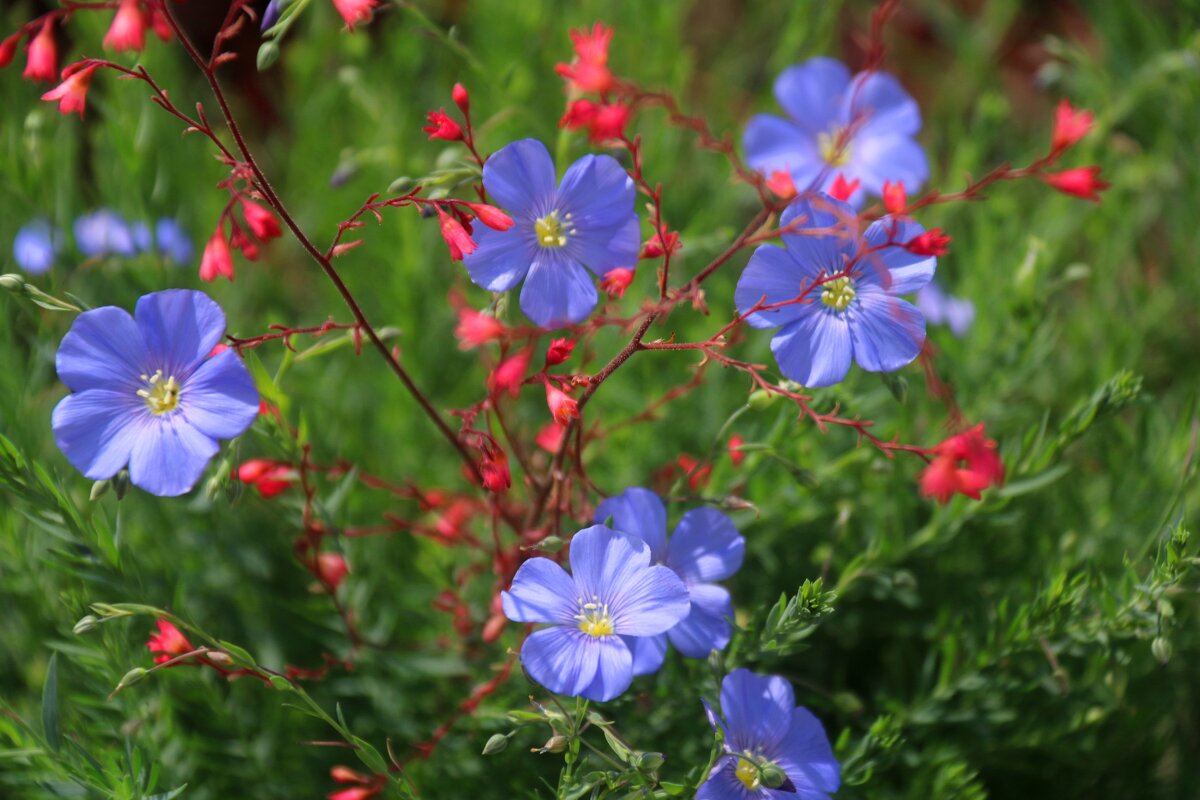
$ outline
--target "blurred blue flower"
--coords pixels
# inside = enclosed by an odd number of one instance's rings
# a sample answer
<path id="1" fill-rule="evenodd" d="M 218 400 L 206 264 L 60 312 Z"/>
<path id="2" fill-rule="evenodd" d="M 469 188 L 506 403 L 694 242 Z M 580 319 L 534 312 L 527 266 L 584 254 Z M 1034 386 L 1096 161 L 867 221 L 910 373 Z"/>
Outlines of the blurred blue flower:
<path id="1" fill-rule="evenodd" d="M 885 217 L 871 224 L 860 237 L 858 217 L 849 205 L 819 193 L 794 201 L 781 216 L 780 229 L 791 227 L 795 231 L 781 235 L 785 246 L 766 245 L 756 248 L 734 291 L 736 305 L 751 326 L 759 328 L 781 327 L 770 343 L 783 375 L 808 387 L 826 387 L 844 380 L 852 359 L 869 372 L 895 371 L 917 357 L 925 337 L 925 321 L 918 308 L 896 296 L 915 292 L 932 280 L 937 258 L 912 254 L 902 245 L 924 232 L 922 225 L 908 218 Z M 793 302 L 811 283 L 848 270 L 848 274 L 817 286 L 803 301 Z M 783 305 L 750 313 L 760 302 Z"/>
<path id="2" fill-rule="evenodd" d="M 130 225 L 131 236 L 137 251 L 140 253 L 152 252 L 154 245 L 153 236 L 148 224 L 143 221 L 136 221 Z"/>
<path id="3" fill-rule="evenodd" d="M 282 12 L 284 4 L 283 0 L 270 0 L 262 15 L 260 27 L 260 31 L 264 32 L 273 27 L 278 20 Z"/>
<path id="4" fill-rule="evenodd" d="M 792 687 L 787 680 L 778 676 L 759 676 L 745 669 L 735 669 L 722 680 L 720 699 L 723 721 L 704 703 L 713 730 L 723 730 L 725 754 L 718 759 L 708 778 L 696 793 L 696 800 L 825 800 L 840 787 L 841 771 L 821 722 L 804 707 L 796 707 Z"/>
<path id="5" fill-rule="evenodd" d="M 866 194 L 881 196 L 884 181 L 902 181 L 909 192 L 917 191 L 928 177 L 928 163 L 922 148 L 913 138 L 922 125 L 918 105 L 893 76 L 882 72 L 862 72 L 852 78 L 846 66 L 834 59 L 818 57 L 784 70 L 775 81 L 774 95 L 790 119 L 762 113 L 751 118 L 742 137 L 748 164 L 767 175 L 776 170 L 788 172 L 801 193 L 810 190 L 828 191 L 839 173 L 849 182 L 862 181 L 850 200 L 858 207 Z"/>
<path id="6" fill-rule="evenodd" d="M 929 323 L 939 325 L 944 324 L 949 327 L 954 336 L 961 338 L 968 332 L 974 321 L 976 311 L 973 303 L 969 299 L 956 297 L 948 294 L 935 282 L 931 282 L 921 289 L 916 295 L 916 304 Z"/>
<path id="7" fill-rule="evenodd" d="M 57 249 L 56 242 L 58 236 L 48 221 L 40 219 L 30 222 L 19 230 L 13 240 L 13 257 L 19 267 L 30 274 L 42 274 L 53 266 Z"/>
<path id="8" fill-rule="evenodd" d="M 156 496 L 175 496 L 190 491 L 219 447 L 216 440 L 237 437 L 253 423 L 260 403 L 252 377 L 233 349 L 208 357 L 226 329 L 224 312 L 205 293 L 189 290 L 168 290 L 145 295 L 137 302 L 136 319 L 122 309 L 108 305 L 78 315 L 58 349 L 56 364 L 59 377 L 72 391 L 53 409 L 52 426 L 57 444 L 69 461 L 89 479 L 109 479 L 128 464 L 131 483 Z"/>
<path id="9" fill-rule="evenodd" d="M 547 329 L 580 322 L 592 311 L 598 299 L 595 284 L 585 267 L 600 275 L 616 267 L 633 267 L 637 262 L 640 240 L 638 220 L 634 210 L 635 189 L 632 181 L 617 161 L 608 155 L 587 155 L 572 164 L 556 188 L 554 164 L 543 143 L 528 138 L 507 145 L 488 159 L 483 169 L 484 188 L 514 219 L 513 227 L 503 232 L 479 225 L 473 234 L 478 248 L 463 259 L 473 282 L 493 292 L 510 291 L 524 280 L 519 304 L 528 318 Z"/>
<path id="10" fill-rule="evenodd" d="M 532 679 L 553 692 L 600 701 L 611 700 L 626 690 L 633 678 L 633 659 L 625 637 L 657 636 L 675 625 L 688 614 L 688 589 L 666 566 L 651 565 L 650 548 L 637 537 L 597 525 L 578 531 L 570 541 L 571 575 L 550 558 L 532 558 L 520 566 L 508 591 L 502 593 L 502 607 L 509 620 L 550 624 L 527 638 L 520 652 L 523 666 Z"/>
<path id="11" fill-rule="evenodd" d="M 637 536 L 649 546 L 652 563 L 665 565 L 678 575 L 688 589 L 690 604 L 689 614 L 666 633 L 626 641 L 632 650 L 634 676 L 658 671 L 664 659 L 668 640 L 686 657 L 704 658 L 713 650 L 722 650 L 731 639 L 734 610 L 729 592 L 713 582 L 728 578 L 737 572 L 743 562 L 745 542 L 730 519 L 724 514 L 712 508 L 699 508 L 685 512 L 668 542 L 666 508 L 658 496 L 648 489 L 634 487 L 603 501 L 596 510 L 594 520 L 601 524 L 611 516 L 613 529 Z"/>
<path id="12" fill-rule="evenodd" d="M 193 241 L 188 234 L 176 220 L 169 218 L 162 218 L 156 224 L 156 244 L 159 252 L 164 256 L 179 265 L 187 265 L 193 260 L 195 253 Z"/>
<path id="13" fill-rule="evenodd" d="M 86 258 L 102 257 L 108 255 L 116 255 L 130 257 L 136 254 L 137 250 L 133 232 L 130 227 L 120 215 L 109 209 L 100 209 L 79 217 L 74 224 L 74 232 L 77 247 Z"/>

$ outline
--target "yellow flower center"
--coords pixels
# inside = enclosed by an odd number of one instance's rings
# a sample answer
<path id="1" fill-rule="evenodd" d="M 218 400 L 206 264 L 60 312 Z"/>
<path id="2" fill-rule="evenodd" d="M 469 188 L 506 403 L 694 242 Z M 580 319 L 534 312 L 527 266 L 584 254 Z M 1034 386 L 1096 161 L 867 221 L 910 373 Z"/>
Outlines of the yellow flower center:
<path id="1" fill-rule="evenodd" d="M 855 298 L 856 294 L 851 279 L 847 277 L 842 277 L 823 284 L 821 298 L 822 303 L 836 311 L 844 311 Z"/>
<path id="2" fill-rule="evenodd" d="M 154 374 L 149 376 L 144 374 L 140 376 L 142 380 L 148 387 L 137 391 L 137 395 L 143 398 L 154 415 L 162 415 L 175 409 L 179 404 L 181 392 L 180 383 L 172 376 L 164 379 L 162 370 L 157 370 Z"/>
<path id="3" fill-rule="evenodd" d="M 575 230 L 570 220 L 572 216 L 569 212 L 560 218 L 558 211 L 553 211 L 535 221 L 534 227 L 538 243 L 544 248 L 556 248 L 565 246 L 568 240 L 568 236 L 574 234 Z"/>
<path id="4" fill-rule="evenodd" d="M 745 758 L 739 758 L 738 764 L 735 771 L 735 775 L 746 788 L 753 791 L 761 787 L 761 779 L 760 772 L 757 766 L 749 760 Z"/>
<path id="5" fill-rule="evenodd" d="M 821 158 L 829 165 L 835 167 L 842 167 L 850 161 L 850 147 L 849 138 L 846 134 L 844 129 L 836 129 L 818 135 L 818 147 Z"/>
<path id="6" fill-rule="evenodd" d="M 592 602 L 584 603 L 581 600 L 580 611 L 575 618 L 579 624 L 579 629 L 590 636 L 598 637 L 612 635 L 614 631 L 613 621 L 608 609 L 608 605 L 600 603 L 598 597 L 593 597 Z"/>

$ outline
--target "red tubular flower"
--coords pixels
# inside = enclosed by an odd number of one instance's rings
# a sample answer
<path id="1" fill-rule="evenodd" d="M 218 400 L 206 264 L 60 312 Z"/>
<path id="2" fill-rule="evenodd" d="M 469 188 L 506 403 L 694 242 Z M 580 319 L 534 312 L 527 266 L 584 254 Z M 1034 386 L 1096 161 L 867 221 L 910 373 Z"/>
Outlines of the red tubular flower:
<path id="1" fill-rule="evenodd" d="M 848 201 L 851 197 L 858 189 L 861 181 L 857 178 L 848 182 L 840 172 L 836 177 L 830 189 L 829 194 L 836 199 L 844 202 Z"/>
<path id="2" fill-rule="evenodd" d="M 259 258 L 260 252 L 256 240 L 244 233 L 240 227 L 234 224 L 231 229 L 231 233 L 229 243 L 231 247 L 240 250 L 245 257 L 251 261 L 255 261 Z"/>
<path id="3" fill-rule="evenodd" d="M 895 215 L 899 215 L 903 214 L 907 207 L 907 201 L 906 192 L 903 181 L 898 181 L 894 183 L 890 181 L 885 181 L 882 188 L 882 196 L 885 207 L 889 214 Z"/>
<path id="4" fill-rule="evenodd" d="M 470 107 L 470 100 L 468 90 L 460 83 L 456 83 L 452 90 L 452 99 L 465 117 L 469 115 Z"/>
<path id="5" fill-rule="evenodd" d="M 678 232 L 668 231 L 664 224 L 661 230 L 643 244 L 639 258 L 646 259 L 658 258 L 668 253 L 673 254 L 679 250 L 682 246 Z"/>
<path id="6" fill-rule="evenodd" d="M 383 787 L 363 786 L 344 789 L 333 792 L 327 795 L 327 800 L 369 800 L 379 794 Z"/>
<path id="7" fill-rule="evenodd" d="M 8 66 L 14 59 L 22 34 L 19 32 L 8 37 L 0 42 L 0 69 Z"/>
<path id="8" fill-rule="evenodd" d="M 264 499 L 269 499 L 278 495 L 293 485 L 295 481 L 295 476 L 289 464 L 265 459 L 251 459 L 238 466 L 234 473 L 234 477 L 243 483 L 254 486 Z"/>
<path id="9" fill-rule="evenodd" d="M 708 464 L 698 469 L 700 461 L 688 454 L 682 454 L 677 459 L 677 464 L 687 477 L 689 488 L 695 492 L 707 484 L 712 472 L 712 465 Z"/>
<path id="10" fill-rule="evenodd" d="M 1059 153 L 1075 144 L 1087 135 L 1093 124 L 1093 114 L 1086 110 L 1078 110 L 1072 107 L 1068 100 L 1063 99 L 1059 104 L 1056 110 L 1052 140 L 1052 152 Z"/>
<path id="11" fill-rule="evenodd" d="M 500 339 L 505 331 L 505 327 L 496 317 L 465 307 L 458 310 L 458 324 L 455 329 L 455 334 L 459 341 L 459 349 L 468 350 L 481 345 L 489 341 Z"/>
<path id="12" fill-rule="evenodd" d="M 791 175 L 787 171 L 775 170 L 770 175 L 766 182 L 767 188 L 778 197 L 783 200 L 791 200 L 797 195 L 798 191 L 793 179 Z"/>
<path id="13" fill-rule="evenodd" d="M 585 99 L 579 99 L 570 103 L 564 116 L 560 119 L 559 127 L 565 127 L 570 130 L 587 129 L 589 140 L 593 142 L 602 142 L 623 137 L 625 128 L 631 117 L 631 108 L 619 103 L 608 103 L 598 104 Z"/>
<path id="14" fill-rule="evenodd" d="M 570 357 L 576 344 L 573 340 L 566 338 L 559 338 L 551 341 L 546 353 L 546 366 L 554 366 L 563 363 Z"/>
<path id="15" fill-rule="evenodd" d="M 330 552 L 325 552 L 318 555 L 316 561 L 316 569 L 318 576 L 331 590 L 336 591 L 350 570 L 345 558 L 341 554 Z"/>
<path id="16" fill-rule="evenodd" d="M 975 500 L 979 500 L 981 491 L 991 485 L 999 485 L 1004 480 L 1004 466 L 998 455 L 996 441 L 986 438 L 983 423 L 965 432 L 950 437 L 934 448 L 934 458 L 921 474 L 920 487 L 923 496 L 930 497 L 945 505 L 955 493 L 961 493 Z"/>
<path id="17" fill-rule="evenodd" d="M 201 279 L 208 282 L 214 281 L 219 275 L 225 277 L 232 282 L 234 278 L 234 268 L 230 249 L 220 223 L 206 246 L 202 258 L 199 271 Z"/>
<path id="18" fill-rule="evenodd" d="M 549 422 L 540 429 L 535 438 L 535 442 L 537 446 L 550 453 L 556 453 L 561 446 L 566 430 L 565 426 L 561 425 L 556 422 Z"/>
<path id="19" fill-rule="evenodd" d="M 1110 183 L 1099 178 L 1101 167 L 1096 166 L 1069 169 L 1054 173 L 1042 174 L 1042 179 L 1053 188 L 1063 193 L 1097 203 L 1101 200 L 1099 192 L 1109 188 Z"/>
<path id="20" fill-rule="evenodd" d="M 141 51 L 145 45 L 145 33 L 150 21 L 142 6 L 141 0 L 121 0 L 112 23 L 103 41 L 103 47 L 119 52 L 128 51 Z"/>
<path id="21" fill-rule="evenodd" d="M 570 64 L 556 64 L 556 72 L 568 81 L 570 88 L 580 93 L 593 93 L 602 94 L 610 90 L 614 83 L 613 77 L 607 68 L 608 50 L 613 31 L 597 21 L 590 33 L 587 29 L 571 30 L 570 35 L 574 45 L 576 57 Z"/>
<path id="22" fill-rule="evenodd" d="M 559 424 L 564 426 L 568 425 L 570 421 L 579 417 L 579 410 L 577 401 L 548 381 L 545 385 L 548 406 L 554 420 Z"/>
<path id="23" fill-rule="evenodd" d="M 163 42 L 170 42 L 173 36 L 173 31 L 162 7 L 156 4 L 151 4 L 149 10 L 150 25 L 156 36 Z"/>
<path id="24" fill-rule="evenodd" d="M 445 213 L 440 206 L 435 206 L 439 219 L 440 230 L 450 252 L 452 261 L 461 261 L 464 255 L 473 253 L 477 249 L 477 245 L 472 239 L 460 221 L 455 216 Z"/>
<path id="25" fill-rule="evenodd" d="M 366 784 L 371 782 L 371 778 L 361 774 L 350 768 L 342 765 L 332 767 L 330 772 L 332 779 L 337 782 L 344 784 L 353 783 Z"/>
<path id="26" fill-rule="evenodd" d="M 578 99 L 569 103 L 566 111 L 558 123 L 560 128 L 565 127 L 571 130 L 575 130 L 590 125 L 595 118 L 599 107 L 597 103 L 586 99 Z"/>
<path id="27" fill-rule="evenodd" d="M 44 23 L 38 33 L 30 42 L 27 49 L 27 64 L 22 77 L 33 81 L 52 82 L 58 78 L 58 53 L 53 31 L 53 17 Z"/>
<path id="28" fill-rule="evenodd" d="M 430 140 L 439 139 L 453 141 L 458 141 L 463 139 L 462 129 L 456 122 L 447 116 L 443 108 L 436 111 L 427 112 L 427 119 L 430 124 L 423 127 L 423 131 L 428 134 Z"/>
<path id="29" fill-rule="evenodd" d="M 483 487 L 490 491 L 498 493 L 508 490 L 511 486 L 511 475 L 508 465 L 507 457 L 503 450 L 490 445 L 485 451 L 479 466 Z"/>
<path id="30" fill-rule="evenodd" d="M 727 447 L 729 456 L 733 466 L 738 467 L 744 462 L 746 455 L 740 448 L 745 442 L 744 438 L 738 434 L 734 434 L 729 438 Z"/>
<path id="31" fill-rule="evenodd" d="M 184 635 L 170 622 L 161 619 L 156 621 L 159 632 L 151 634 L 146 644 L 148 650 L 152 653 L 160 653 L 154 659 L 154 664 L 162 664 L 176 657 L 192 651 L 193 647 Z"/>
<path id="32" fill-rule="evenodd" d="M 42 100 L 51 102 L 58 101 L 60 113 L 65 114 L 78 113 L 82 119 L 86 104 L 86 95 L 94 72 L 98 69 L 98 64 L 72 70 L 70 66 L 65 72 L 66 77 L 60 85 L 42 95 Z"/>
<path id="33" fill-rule="evenodd" d="M 333 5 L 345 22 L 348 28 L 352 31 L 355 25 L 361 22 L 368 22 L 371 18 L 374 10 L 378 4 L 378 0 L 332 0 Z"/>
<path id="34" fill-rule="evenodd" d="M 241 206 L 244 218 L 252 233 L 261 241 L 265 242 L 282 235 L 282 230 L 279 222 L 274 213 L 261 205 L 245 198 L 241 198 Z"/>
<path id="35" fill-rule="evenodd" d="M 614 268 L 605 274 L 601 282 L 601 288 L 611 297 L 622 297 L 634 278 L 634 270 L 629 268 Z"/>
<path id="36" fill-rule="evenodd" d="M 513 219 L 496 207 L 480 203 L 467 203 L 466 205 L 475 216 L 488 227 L 498 231 L 505 231 L 512 227 L 514 223 Z"/>
<path id="37" fill-rule="evenodd" d="M 929 230 L 903 244 L 906 250 L 914 254 L 924 256 L 943 256 L 947 254 L 951 237 L 945 234 L 941 228 L 935 228 Z"/>
<path id="38" fill-rule="evenodd" d="M 489 376 L 487 383 L 489 391 L 492 395 L 498 395 L 506 392 L 516 397 L 531 360 L 531 354 L 529 350 L 523 350 L 502 361 Z"/>

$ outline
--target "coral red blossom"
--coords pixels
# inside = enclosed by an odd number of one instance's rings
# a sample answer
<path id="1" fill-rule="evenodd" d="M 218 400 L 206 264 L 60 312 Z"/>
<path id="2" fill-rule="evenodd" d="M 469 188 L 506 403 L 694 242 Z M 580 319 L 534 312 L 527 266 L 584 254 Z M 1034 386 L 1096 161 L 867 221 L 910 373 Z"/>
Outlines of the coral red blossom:
<path id="1" fill-rule="evenodd" d="M 948 438 L 934 448 L 934 457 L 920 477 L 920 489 L 924 496 L 934 498 L 945 505 L 956 492 L 978 500 L 982 489 L 1002 483 L 1004 478 L 1004 466 L 998 455 L 996 441 L 986 438 L 983 422 L 967 431 Z"/>

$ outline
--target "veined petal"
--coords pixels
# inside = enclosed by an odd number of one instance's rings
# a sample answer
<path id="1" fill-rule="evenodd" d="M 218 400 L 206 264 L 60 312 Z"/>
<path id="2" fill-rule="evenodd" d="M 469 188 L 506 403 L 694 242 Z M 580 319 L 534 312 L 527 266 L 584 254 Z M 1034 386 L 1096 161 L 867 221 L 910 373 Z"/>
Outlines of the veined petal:
<path id="1" fill-rule="evenodd" d="M 520 284 L 527 274 L 537 251 L 533 222 L 525 219 L 518 219 L 508 231 L 497 231 L 482 225 L 475 227 L 473 237 L 477 247 L 472 253 L 463 255 L 463 262 L 472 281 L 483 288 L 496 292 L 508 291 Z"/>
<path id="2" fill-rule="evenodd" d="M 858 245 L 858 217 L 851 205 L 818 192 L 811 192 L 792 202 L 780 217 L 779 228 L 795 231 L 781 235 L 784 245 L 796 261 L 812 272 L 830 274 L 842 270 L 847 260 L 855 255 Z"/>
<path id="3" fill-rule="evenodd" d="M 722 712 L 727 728 L 726 746 L 737 753 L 744 750 L 773 752 L 775 746 L 788 732 L 795 703 L 792 689 L 787 680 L 778 676 L 759 676 L 742 667 L 729 673 L 722 682 L 720 698 Z"/>
<path id="4" fill-rule="evenodd" d="M 628 688 L 633 679 L 632 653 L 620 636 L 590 637 L 596 643 L 592 646 L 597 650 L 598 662 L 595 677 L 589 686 L 579 694 L 583 697 L 597 701 L 608 701 L 618 696 Z"/>
<path id="5" fill-rule="evenodd" d="M 665 659 L 668 645 L 667 636 L 663 634 L 653 636 L 637 637 L 628 636 L 622 637 L 632 654 L 632 672 L 634 676 L 656 673 L 661 667 Z"/>
<path id="6" fill-rule="evenodd" d="M 503 612 L 511 620 L 519 622 L 548 623 L 569 626 L 575 625 L 575 615 L 579 609 L 579 593 L 574 582 L 561 566 L 548 558 L 536 557 L 526 561 L 521 565 L 513 579 L 511 587 L 501 595 Z"/>
<path id="7" fill-rule="evenodd" d="M 220 306 L 205 293 L 193 290 L 175 289 L 151 293 L 139 298 L 134 317 L 145 342 L 152 369 L 161 369 L 165 376 L 172 376 L 182 382 L 213 349 L 223 336 L 226 325 L 225 315 Z"/>
<path id="8" fill-rule="evenodd" d="M 685 513 L 676 528 L 669 543 L 666 564 L 690 585 L 694 583 L 706 583 L 731 577 L 741 567 L 745 549 L 745 541 L 730 518 L 721 512 L 711 508 L 696 508 Z"/>
<path id="9" fill-rule="evenodd" d="M 540 327 L 547 329 L 578 323 L 587 317 L 595 307 L 597 300 L 597 291 L 592 277 L 577 261 L 544 250 L 536 255 L 525 281 L 520 297 L 520 305 L 526 316 Z"/>
<path id="10" fill-rule="evenodd" d="M 520 657 L 525 670 L 536 682 L 553 692 L 569 696 L 579 696 L 590 687 L 598 671 L 601 647 L 599 643 L 601 638 L 618 638 L 589 636 L 576 628 L 563 626 L 555 626 L 536 631 L 528 637 L 521 648 Z"/>
<path id="11" fill-rule="evenodd" d="M 557 204 L 560 215 L 570 214 L 570 222 L 580 231 L 607 228 L 626 224 L 634 209 L 636 190 L 633 182 L 624 168 L 612 156 L 588 154 L 582 157 L 568 168 L 558 189 Z M 631 262 L 625 262 L 619 266 L 628 266 Z"/>
<path id="12" fill-rule="evenodd" d="M 597 598 L 604 603 L 611 603 L 613 594 L 650 564 L 650 550 L 644 542 L 631 534 L 615 531 L 601 525 L 593 525 L 576 533 L 570 541 L 569 556 L 573 580 L 577 590 L 573 600 L 581 596 L 587 601 Z"/>
<path id="13" fill-rule="evenodd" d="M 731 596 L 727 590 L 714 584 L 689 585 L 690 613 L 667 633 L 671 643 L 683 655 L 692 658 L 704 658 L 713 650 L 722 650 L 730 641 L 732 634 L 731 620 L 734 614 Z"/>
<path id="14" fill-rule="evenodd" d="M 841 770 L 821 722 L 805 708 L 799 707 L 793 710 L 789 729 L 785 737 L 777 744 L 773 759 L 784 771 L 796 787 L 796 792 L 801 798 L 820 797 L 838 790 L 841 780 Z"/>
<path id="15" fill-rule="evenodd" d="M 727 755 L 719 758 L 706 780 L 696 792 L 695 800 L 756 800 L 760 797 L 760 793 L 749 790 L 736 776 L 736 769 L 738 760 L 736 756 Z"/>
<path id="16" fill-rule="evenodd" d="M 230 349 L 204 361 L 187 380 L 180 394 L 180 407 L 187 421 L 204 434 L 215 439 L 230 439 L 240 435 L 253 424 L 259 409 L 259 396 L 250 373 L 236 352 Z"/>
<path id="17" fill-rule="evenodd" d="M 846 66 L 835 59 L 824 57 L 815 57 L 801 64 L 785 69 L 776 80 L 774 87 L 776 99 L 790 116 L 814 136 L 846 124 L 849 119 L 843 107 L 843 98 L 850 84 L 851 76 Z"/>
<path id="18" fill-rule="evenodd" d="M 606 598 L 612 614 L 614 631 L 619 634 L 638 636 L 647 636 L 667 632 L 687 615 L 690 607 L 687 587 L 673 571 L 665 566 L 656 565 L 638 570 L 621 582 L 612 585 Z"/>
<path id="19" fill-rule="evenodd" d="M 784 303 L 799 297 L 803 289 L 819 277 L 820 270 L 809 264 L 800 262 L 787 249 L 774 245 L 763 245 L 755 249 L 738 282 L 735 292 L 735 303 L 740 313 L 744 314 L 762 301 L 766 304 Z M 805 303 L 797 302 L 771 309 L 757 311 L 746 317 L 747 324 L 757 328 L 767 328 L 785 325 L 801 317 L 804 313 Z"/>
<path id="20" fill-rule="evenodd" d="M 544 144 L 534 139 L 523 139 L 511 143 L 489 157 L 483 166 L 483 182 L 487 191 L 499 205 L 514 215 L 528 215 L 536 217 L 549 210 L 555 197 L 556 181 L 554 163 Z"/>
<path id="21" fill-rule="evenodd" d="M 576 233 L 570 236 L 564 251 L 569 258 L 576 259 L 598 275 L 602 275 L 612 269 L 619 267 L 632 268 L 637 263 L 640 246 L 640 225 L 636 214 L 631 214 L 618 223 L 601 227 L 583 222 L 577 223 Z"/>
<path id="22" fill-rule="evenodd" d="M 138 389 L 142 388 L 140 377 L 147 367 L 148 357 L 143 337 L 132 317 L 122 309 L 112 306 L 106 306 L 81 313 L 74 321 L 61 343 L 56 356 L 56 366 L 59 377 L 69 388 L 76 392 L 92 389 L 128 390 L 128 394 L 135 397 Z"/>
<path id="23" fill-rule="evenodd" d="M 611 516 L 613 529 L 634 535 L 643 540 L 650 548 L 652 563 L 663 563 L 667 555 L 667 521 L 666 508 L 657 494 L 645 488 L 632 487 L 617 495 L 606 499 L 599 504 L 594 515 L 594 523 L 603 524 Z"/>
<path id="24" fill-rule="evenodd" d="M 771 341 L 771 348 L 783 375 L 805 386 L 814 387 L 831 386 L 843 380 L 849 369 L 853 352 L 851 332 L 846 315 L 824 311 L 818 303 L 803 306 L 804 313 L 802 317 L 783 328 Z"/>
<path id="25" fill-rule="evenodd" d="M 863 190 L 874 195 L 881 195 L 884 181 L 902 181 L 910 194 L 919 190 L 928 178 L 929 170 L 927 158 L 919 144 L 911 137 L 896 134 L 876 135 L 862 134 L 854 138 L 851 154 L 851 163 L 848 173 L 861 180 Z"/>
<path id="26" fill-rule="evenodd" d="M 103 389 L 90 389 L 63 397 L 52 413 L 52 427 L 57 445 L 73 466 L 91 480 L 109 479 L 128 464 L 136 442 L 150 415 L 143 401 L 133 393 L 119 392 Z"/>
<path id="27" fill-rule="evenodd" d="M 139 430 L 130 457 L 130 479 L 133 484 L 155 496 L 177 496 L 188 492 L 199 479 L 208 463 L 218 450 L 216 441 L 200 432 L 186 421 L 185 416 L 177 411 L 148 419 Z"/>
<path id="28" fill-rule="evenodd" d="M 743 145 L 748 165 L 768 176 L 774 171 L 785 171 L 792 175 L 798 188 L 804 188 L 806 182 L 796 176 L 814 175 L 824 167 L 816 146 L 814 134 L 792 122 L 771 114 L 755 114 L 749 121 L 743 134 Z"/>
<path id="29" fill-rule="evenodd" d="M 883 134 L 914 135 L 921 129 L 921 112 L 916 102 L 895 77 L 887 73 L 877 71 L 859 73 L 854 78 L 849 90 L 844 96 L 842 113 L 845 119 L 857 122 L 856 129 L 859 134 L 873 136 Z"/>
<path id="30" fill-rule="evenodd" d="M 876 372 L 895 371 L 917 358 L 925 338 L 925 320 L 918 309 L 906 301 L 891 296 L 878 287 L 859 281 L 858 294 L 852 310 L 854 316 L 850 331 L 853 344 L 854 360 L 865 370 Z"/>
<path id="31" fill-rule="evenodd" d="M 863 237 L 866 247 L 878 250 L 860 256 L 859 269 L 864 279 L 876 283 L 893 295 L 909 294 L 918 291 L 932 280 L 936 267 L 936 257 L 917 255 L 907 250 L 903 245 L 924 233 L 925 229 L 917 221 L 907 218 L 884 217 L 869 226 Z"/>

